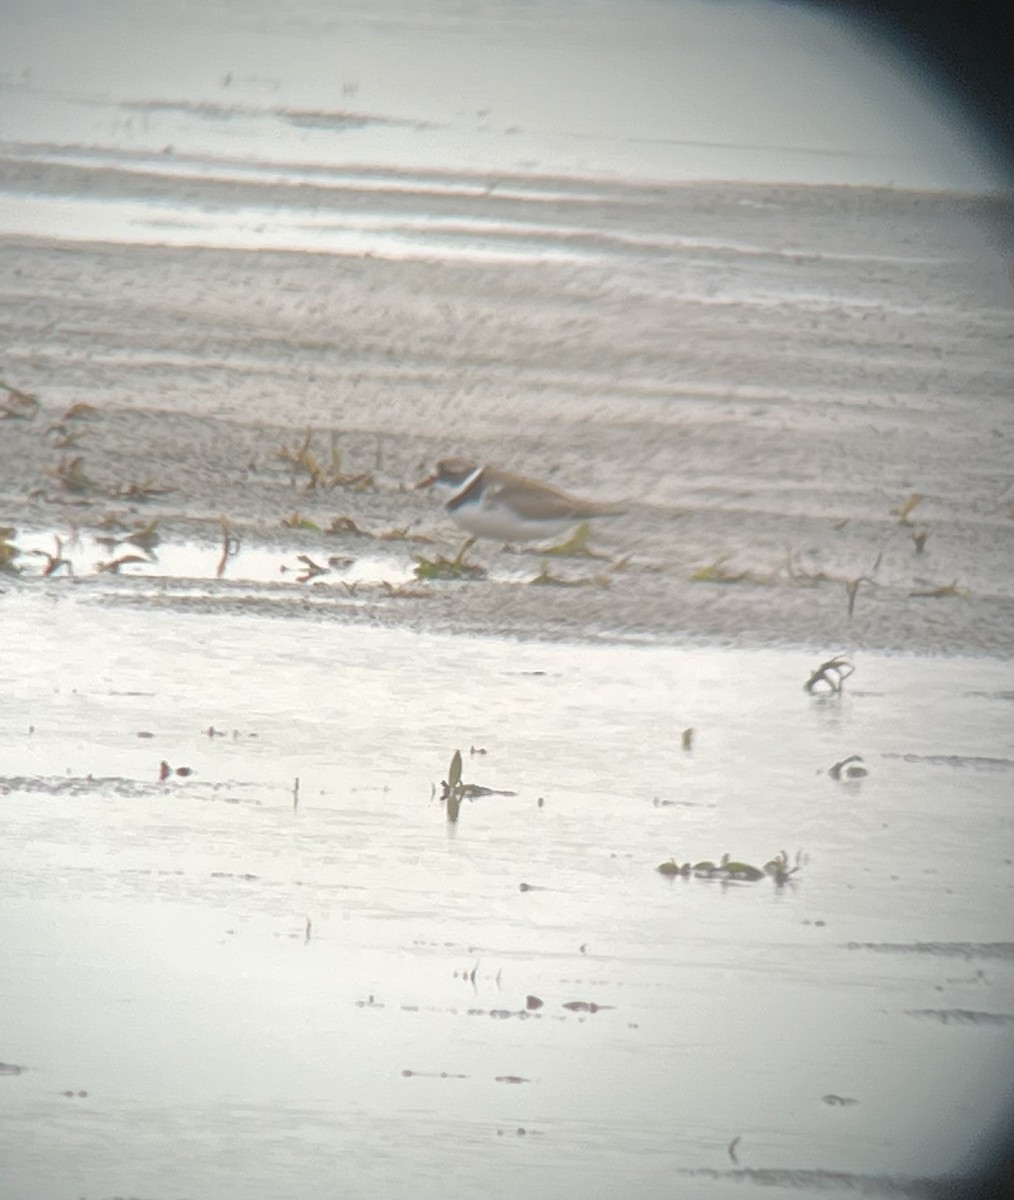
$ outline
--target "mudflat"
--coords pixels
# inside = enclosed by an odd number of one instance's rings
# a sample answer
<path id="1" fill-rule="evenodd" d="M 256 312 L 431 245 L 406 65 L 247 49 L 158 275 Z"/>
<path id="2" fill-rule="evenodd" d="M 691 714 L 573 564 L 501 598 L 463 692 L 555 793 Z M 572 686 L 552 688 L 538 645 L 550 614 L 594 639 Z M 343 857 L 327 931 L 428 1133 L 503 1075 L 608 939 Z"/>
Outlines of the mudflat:
<path id="1" fill-rule="evenodd" d="M 400 234 L 358 254 L 6 238 L 0 242 L 0 310 L 5 336 L 2 382 L 38 398 L 37 407 L 0 391 L 0 520 L 22 548 L 59 544 L 73 563 L 75 537 L 157 526 L 161 545 L 110 575 L 80 561 L 73 584 L 57 569 L 44 586 L 91 588 L 106 601 L 156 602 L 135 577 L 159 577 L 173 543 L 206 547 L 200 593 L 166 584 L 157 603 L 298 614 L 312 593 L 314 618 L 541 638 L 687 641 L 1009 655 L 1014 651 L 1013 303 L 1002 237 L 1004 200 L 873 189 L 696 184 L 671 187 L 518 177 L 486 182 L 457 175 L 396 188 L 346 188 L 345 209 L 382 216 Z M 626 501 L 627 514 L 595 528 L 588 546 L 602 558 L 519 556 L 481 542 L 469 556 L 490 571 L 481 582 L 433 581 L 404 590 L 347 586 L 350 563 L 369 555 L 374 582 L 411 580 L 417 555 L 452 557 L 462 539 L 432 496 L 413 487 L 437 458 L 454 453 L 512 468 L 594 499 Z M 189 202 L 239 212 L 250 191 L 270 211 L 271 187 L 182 180 Z M 278 555 L 278 575 L 245 580 L 244 554 Z M 241 549 L 215 580 L 224 517 Z M 67 189 L 61 168 L 41 166 L 33 188 Z M 309 184 L 285 190 L 311 210 L 321 198 Z M 21 555 L 22 578 L 43 573 L 46 558 Z M 297 582 L 301 554 L 325 570 Z M 427 229 L 412 237 L 409 214 L 423 208 Z"/>
<path id="2" fill-rule="evenodd" d="M 32 164 L 31 194 L 96 198 L 109 227 L 132 201 L 165 218 L 163 241 L 63 239 L 0 238 L 0 629 L 4 979 L 0 1110 L 9 1193 L 47 1200 L 83 1195 L 488 1197 L 697 1196 L 726 1200 L 754 1182 L 772 1196 L 957 1194 L 988 1151 L 1009 1094 L 1014 948 L 1009 938 L 1014 613 L 1011 294 L 1000 201 L 887 190 L 694 184 L 675 188 L 526 176 L 354 174 L 324 182 L 256 183 Z M 475 544 L 452 576 L 462 536 L 418 479 L 448 454 L 505 466 L 626 509 L 566 555 Z M 845 650 L 844 690 L 802 688 L 817 664 Z M 284 210 L 286 250 L 271 247 L 273 206 Z"/>

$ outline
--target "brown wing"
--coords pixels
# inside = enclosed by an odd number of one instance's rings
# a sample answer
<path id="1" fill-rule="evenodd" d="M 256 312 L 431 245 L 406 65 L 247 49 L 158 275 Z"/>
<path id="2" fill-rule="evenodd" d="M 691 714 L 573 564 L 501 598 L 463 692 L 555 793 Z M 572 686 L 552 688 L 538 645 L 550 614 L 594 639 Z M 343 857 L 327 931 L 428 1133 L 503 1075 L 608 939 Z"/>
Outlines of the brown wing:
<path id="1" fill-rule="evenodd" d="M 610 504 L 603 504 L 579 498 L 544 484 L 525 479 L 501 478 L 490 485 L 491 494 L 500 497 L 522 516 L 531 519 L 568 519 L 579 520 L 595 516 L 618 515 L 625 511 L 622 507 Z"/>

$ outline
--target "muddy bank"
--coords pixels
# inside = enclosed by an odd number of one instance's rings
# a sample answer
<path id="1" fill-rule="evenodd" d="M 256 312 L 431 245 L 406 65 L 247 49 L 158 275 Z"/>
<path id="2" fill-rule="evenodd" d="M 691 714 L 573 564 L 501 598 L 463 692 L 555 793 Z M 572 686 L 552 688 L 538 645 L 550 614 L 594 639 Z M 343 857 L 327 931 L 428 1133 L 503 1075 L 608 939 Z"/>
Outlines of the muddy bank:
<path id="1" fill-rule="evenodd" d="M 162 583 L 158 559 L 109 574 L 59 572 L 36 585 L 146 603 L 248 609 L 527 637 L 667 639 L 1008 655 L 1014 652 L 1011 297 L 997 233 L 1000 202 L 861 189 L 748 187 L 598 188 L 569 184 L 555 198 L 426 195 L 427 228 L 410 228 L 423 200 L 404 188 L 376 200 L 405 239 L 401 255 L 348 255 L 10 239 L 0 242 L 0 312 L 7 335 L 1 379 L 39 397 L 39 408 L 0 422 L 0 522 L 21 537 L 96 531 L 115 512 L 120 533 L 157 520 L 161 541 L 206 547 L 196 589 L 178 578 Z M 482 545 L 472 555 L 492 571 L 484 583 L 429 583 L 426 597 L 349 594 L 340 570 L 297 583 L 298 555 L 389 561 L 391 583 L 411 577 L 414 554 L 452 554 L 461 540 L 432 498 L 411 488 L 434 458 L 454 452 L 507 465 L 596 498 L 628 500 L 629 513 L 596 531 L 592 544 L 605 558 L 552 560 L 550 576 L 580 586 L 532 587 L 541 560 Z M 276 552 L 289 571 L 245 588 L 242 553 L 217 585 L 211 578 L 224 515 L 249 549 Z M 311 427 L 315 459 L 333 468 L 320 487 L 291 458 Z M 493 257 L 476 243 L 476 221 L 504 227 Z M 344 516 L 370 536 L 321 532 Z M 41 574 L 45 560 L 22 557 L 23 579 Z M 508 234 L 537 206 L 539 227 Z"/>

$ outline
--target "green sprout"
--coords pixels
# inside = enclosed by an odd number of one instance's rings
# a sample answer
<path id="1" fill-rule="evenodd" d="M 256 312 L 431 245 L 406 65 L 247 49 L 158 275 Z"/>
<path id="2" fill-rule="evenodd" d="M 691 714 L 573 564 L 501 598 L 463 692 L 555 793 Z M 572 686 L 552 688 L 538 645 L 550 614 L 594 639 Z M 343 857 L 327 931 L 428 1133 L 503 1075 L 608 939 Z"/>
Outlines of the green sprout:
<path id="1" fill-rule="evenodd" d="M 477 580 L 486 578 L 488 572 L 480 565 L 466 560 L 465 555 L 474 543 L 475 538 L 468 538 L 452 560 L 440 555 L 431 560 L 421 555 L 414 555 L 416 566 L 412 569 L 416 578 L 422 580 Z"/>
<path id="2" fill-rule="evenodd" d="M 22 568 L 14 561 L 20 556 L 21 552 L 19 548 L 12 540 L 17 531 L 12 527 L 0 527 L 0 573 L 16 576 L 20 573 Z"/>

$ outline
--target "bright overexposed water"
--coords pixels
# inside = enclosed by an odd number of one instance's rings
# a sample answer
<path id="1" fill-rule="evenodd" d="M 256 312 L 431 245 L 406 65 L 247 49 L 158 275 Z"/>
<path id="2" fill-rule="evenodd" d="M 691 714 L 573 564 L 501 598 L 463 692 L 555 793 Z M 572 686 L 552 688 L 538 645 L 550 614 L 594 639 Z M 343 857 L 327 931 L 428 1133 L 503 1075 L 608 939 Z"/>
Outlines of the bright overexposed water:
<path id="1" fill-rule="evenodd" d="M 797 6 L 752 2 L 517 3 L 350 4 L 336 8 L 306 2 L 222 4 L 52 0 L 5 5 L 0 46 L 0 233 L 181 244 L 315 249 L 333 253 L 410 252 L 423 230 L 417 222 L 365 224 L 341 208 L 308 215 L 279 197 L 259 208 L 257 193 L 274 184 L 296 190 L 310 173 L 394 169 L 426 190 L 425 175 L 457 170 L 494 187 L 498 178 L 559 176 L 665 182 L 716 179 L 991 191 L 1002 184 L 990 147 L 965 120 L 946 89 L 920 72 L 879 29 Z M 238 194 L 217 216 L 188 187 L 194 177 L 232 186 Z M 477 236 L 470 253 L 490 253 L 489 239 Z"/>
<path id="2" fill-rule="evenodd" d="M 808 696 L 802 685 L 822 656 L 861 645 L 1009 648 L 1009 284 L 987 202 L 862 188 L 996 192 L 996 166 L 943 93 L 865 29 L 792 4 L 639 0 L 317 3 L 313 0 L 12 0 L 0 15 L 0 217 L 8 336 L 2 382 L 31 395 L 0 424 L 0 524 L 12 574 L 0 574 L 0 1189 L 12 1198 L 542 1200 L 825 1194 L 930 1196 L 973 1165 L 1009 1101 L 1014 1013 L 1011 661 L 857 652 L 843 695 Z M 482 584 L 441 581 L 414 597 L 413 551 L 450 553 L 447 515 L 412 502 L 421 459 L 496 452 L 497 460 L 602 498 L 632 498 L 605 560 L 549 564 L 570 588 L 530 588 L 538 561 L 478 548 L 491 573 Z M 292 465 L 305 428 L 316 452 L 377 473 L 376 489 L 312 488 Z M 663 876 L 658 866 L 734 858 L 759 867 L 784 852 L 788 881 Z M 479 795 L 451 822 L 440 792 L 456 749 Z M 710 562 L 744 582 L 692 582 Z M 338 514 L 356 518 L 356 537 L 323 533 Z M 244 541 L 216 579 L 230 528 Z M 865 577 L 852 619 L 843 585 Z M 857 755 L 865 776 L 833 777 Z"/>
<path id="3" fill-rule="evenodd" d="M 323 1194 L 430 1197 L 452 1195 L 671 1195 L 674 1178 L 701 1195 L 737 1194 L 745 1178 L 788 1196 L 837 1185 L 872 1191 L 963 1168 L 1002 1107 L 1011 1072 L 1014 980 L 1008 918 L 1014 874 L 1007 800 L 1014 771 L 1009 664 L 861 655 L 842 696 L 809 697 L 801 687 L 815 664 L 806 654 L 524 644 L 361 629 L 311 621 L 173 614 L 41 593 L 28 585 L 3 597 L 1 744 L 4 1062 L 24 1070 L 0 1081 L 8 1187 L 35 1200 L 82 1194 L 301 1196 Z M 786 886 L 661 877 L 659 863 L 732 857 L 761 863 L 782 849 L 801 867 Z M 438 792 L 454 748 L 463 751 L 465 781 L 512 793 L 467 800 L 451 826 Z M 868 776 L 835 782 L 827 768 L 860 753 Z"/>

